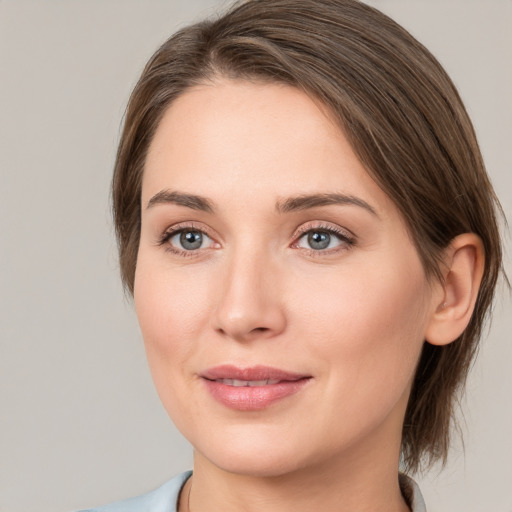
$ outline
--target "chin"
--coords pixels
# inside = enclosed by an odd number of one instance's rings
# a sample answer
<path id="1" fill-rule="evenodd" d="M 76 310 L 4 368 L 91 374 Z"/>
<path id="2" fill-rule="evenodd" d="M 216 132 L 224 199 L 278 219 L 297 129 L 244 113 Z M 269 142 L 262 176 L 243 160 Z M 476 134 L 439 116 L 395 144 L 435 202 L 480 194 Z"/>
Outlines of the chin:
<path id="1" fill-rule="evenodd" d="M 229 428 L 218 436 L 213 433 L 214 439 L 202 437 L 200 443 L 195 443 L 193 439 L 189 439 L 195 448 L 195 457 L 205 459 L 215 466 L 226 472 L 240 475 L 258 477 L 278 477 L 296 471 L 305 465 L 304 454 L 299 447 L 299 443 L 295 443 L 289 437 L 286 442 L 282 442 L 283 436 L 276 433 L 252 431 L 245 429 L 235 429 Z"/>
<path id="2" fill-rule="evenodd" d="M 222 452 L 217 458 L 214 454 L 202 455 L 218 468 L 226 472 L 238 475 L 262 478 L 271 478 L 280 477 L 293 472 L 301 468 L 301 465 L 294 461 L 293 457 L 280 456 L 275 454 L 271 455 L 268 451 L 264 454 L 259 453 L 256 457 L 254 453 L 237 453 L 230 450 Z"/>
<path id="3" fill-rule="evenodd" d="M 331 459 L 335 447 L 328 444 L 322 449 L 307 450 L 312 445 L 307 441 L 308 437 L 300 435 L 296 437 L 290 434 L 290 428 L 285 432 L 260 425 L 259 428 L 228 427 L 221 433 L 217 430 L 216 435 L 213 431 L 209 439 L 199 435 L 201 442 L 195 444 L 193 439 L 189 439 L 195 447 L 195 460 L 205 459 L 216 467 L 229 473 L 251 477 L 276 478 L 291 474 L 312 467 L 317 467 L 327 460 Z"/>

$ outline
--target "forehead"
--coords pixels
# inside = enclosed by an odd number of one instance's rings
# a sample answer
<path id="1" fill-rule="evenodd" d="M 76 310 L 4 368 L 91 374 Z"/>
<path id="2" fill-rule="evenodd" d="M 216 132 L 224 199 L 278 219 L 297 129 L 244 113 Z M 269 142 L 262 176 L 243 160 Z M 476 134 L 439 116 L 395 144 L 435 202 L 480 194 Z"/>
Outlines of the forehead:
<path id="1" fill-rule="evenodd" d="M 172 103 L 163 116 L 149 149 L 144 172 L 142 196 L 143 204 L 154 194 L 169 188 L 211 197 L 220 201 L 239 201 L 247 206 L 266 198 L 274 204 L 276 198 L 293 195 L 333 192 L 355 195 L 375 205 L 376 210 L 387 210 L 391 205 L 389 199 L 370 177 L 360 162 L 340 129 L 329 117 L 324 108 L 300 90 L 286 85 L 224 80 L 191 88 Z"/>

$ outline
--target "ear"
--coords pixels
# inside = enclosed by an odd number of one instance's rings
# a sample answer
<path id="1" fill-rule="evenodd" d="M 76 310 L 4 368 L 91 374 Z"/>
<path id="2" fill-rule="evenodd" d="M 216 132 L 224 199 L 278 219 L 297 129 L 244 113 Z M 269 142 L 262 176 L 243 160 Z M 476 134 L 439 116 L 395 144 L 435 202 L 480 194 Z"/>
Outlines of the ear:
<path id="1" fill-rule="evenodd" d="M 483 244 L 479 236 L 473 233 L 466 233 L 455 237 L 445 251 L 444 260 L 445 266 L 443 270 L 444 281 L 440 284 L 439 293 L 434 293 L 433 311 L 425 335 L 426 341 L 433 345 L 445 345 L 454 341 L 463 333 L 471 318 L 475 305 L 484 269 L 484 253 Z"/>

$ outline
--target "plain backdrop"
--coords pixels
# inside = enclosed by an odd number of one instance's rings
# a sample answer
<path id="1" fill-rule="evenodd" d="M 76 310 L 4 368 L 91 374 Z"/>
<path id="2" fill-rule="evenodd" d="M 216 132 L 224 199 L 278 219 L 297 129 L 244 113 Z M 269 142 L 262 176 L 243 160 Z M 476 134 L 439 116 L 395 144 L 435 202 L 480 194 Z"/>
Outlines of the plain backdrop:
<path id="1" fill-rule="evenodd" d="M 124 108 L 129 94 L 143 66 L 156 47 L 182 24 L 197 20 L 229 4 L 213 0 L 164 1 L 160 0 L 0 0 L 0 512 L 65 512 L 126 497 L 150 490 L 191 465 L 191 449 L 172 425 L 154 392 L 131 302 L 122 296 L 109 204 L 109 181 Z M 508 217 L 512 221 L 512 0 L 372 0 L 375 5 L 404 25 L 440 59 L 458 86 L 473 119 L 490 174 Z M 468 384 L 468 393 L 464 403 L 465 456 L 460 443 L 455 443 L 448 466 L 418 477 L 430 512 L 512 512 L 512 313 L 510 294 L 503 289 L 494 320 Z M 507 269 L 512 275 L 509 255 Z"/>

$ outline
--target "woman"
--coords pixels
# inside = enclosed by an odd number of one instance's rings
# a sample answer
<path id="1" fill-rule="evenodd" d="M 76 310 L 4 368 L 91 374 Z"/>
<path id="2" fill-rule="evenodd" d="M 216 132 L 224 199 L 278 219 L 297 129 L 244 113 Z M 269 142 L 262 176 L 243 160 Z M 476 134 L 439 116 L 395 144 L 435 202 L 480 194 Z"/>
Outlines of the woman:
<path id="1" fill-rule="evenodd" d="M 133 296 L 154 381 L 167 412 L 195 449 L 193 473 L 182 474 L 150 494 L 97 510 L 202 512 L 208 510 L 425 511 L 420 491 L 411 479 L 399 473 L 399 461 L 406 472 L 446 459 L 454 401 L 469 369 L 501 267 L 501 249 L 496 217 L 499 206 L 485 172 L 473 128 L 453 84 L 431 54 L 398 25 L 374 9 L 353 0 L 255 0 L 238 5 L 218 19 L 185 28 L 168 40 L 149 61 L 130 99 L 116 164 L 113 185 L 114 208 L 123 281 Z"/>

